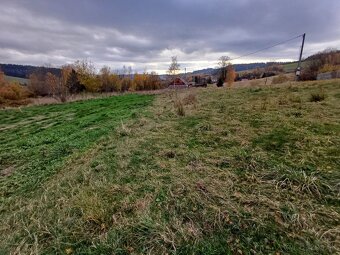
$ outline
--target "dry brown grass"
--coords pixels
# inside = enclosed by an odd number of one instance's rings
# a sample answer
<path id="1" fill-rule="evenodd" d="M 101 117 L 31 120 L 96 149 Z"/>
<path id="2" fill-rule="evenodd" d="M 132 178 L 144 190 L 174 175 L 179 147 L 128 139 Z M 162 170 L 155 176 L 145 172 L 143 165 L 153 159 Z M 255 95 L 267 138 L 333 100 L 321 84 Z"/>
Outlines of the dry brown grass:
<path id="1" fill-rule="evenodd" d="M 281 74 L 277 76 L 275 76 L 272 80 L 272 84 L 278 84 L 285 83 L 285 82 L 289 81 L 289 79 L 286 75 L 282 74 Z"/>

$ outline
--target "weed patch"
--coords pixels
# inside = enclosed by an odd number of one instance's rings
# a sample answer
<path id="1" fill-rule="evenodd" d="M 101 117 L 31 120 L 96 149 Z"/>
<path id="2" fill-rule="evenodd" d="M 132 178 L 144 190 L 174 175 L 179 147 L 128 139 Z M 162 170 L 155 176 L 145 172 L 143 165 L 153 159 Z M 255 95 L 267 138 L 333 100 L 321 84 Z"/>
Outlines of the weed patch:
<path id="1" fill-rule="evenodd" d="M 317 93 L 312 93 L 310 96 L 310 97 L 309 101 L 312 102 L 320 102 L 324 100 L 325 100 L 326 96 L 324 92 L 319 92 Z"/>

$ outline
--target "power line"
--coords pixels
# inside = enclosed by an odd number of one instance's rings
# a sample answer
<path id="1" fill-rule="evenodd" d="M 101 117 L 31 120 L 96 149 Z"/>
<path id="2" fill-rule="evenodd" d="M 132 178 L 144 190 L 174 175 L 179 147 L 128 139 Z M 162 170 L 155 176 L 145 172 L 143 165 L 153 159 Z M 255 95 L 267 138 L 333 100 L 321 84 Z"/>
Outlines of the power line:
<path id="1" fill-rule="evenodd" d="M 287 40 L 277 43 L 271 46 L 268 46 L 266 47 L 253 52 L 245 54 L 235 58 L 228 60 L 231 61 L 242 58 L 248 56 L 253 55 L 257 53 L 268 49 L 273 48 L 279 45 L 284 44 L 288 42 L 296 39 L 303 36 L 303 34 L 296 36 Z"/>

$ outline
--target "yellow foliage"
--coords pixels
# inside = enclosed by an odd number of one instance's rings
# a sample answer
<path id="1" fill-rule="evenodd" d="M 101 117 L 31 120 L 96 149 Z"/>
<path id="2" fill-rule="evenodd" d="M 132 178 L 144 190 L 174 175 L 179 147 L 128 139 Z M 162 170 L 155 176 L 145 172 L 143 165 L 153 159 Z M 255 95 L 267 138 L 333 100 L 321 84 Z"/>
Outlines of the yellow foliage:
<path id="1" fill-rule="evenodd" d="M 145 74 L 135 74 L 134 77 L 134 85 L 136 90 L 144 90 L 145 84 L 146 86 L 147 78 L 147 74 L 143 73 Z"/>
<path id="2" fill-rule="evenodd" d="M 325 64 L 319 71 L 319 73 L 323 73 L 336 71 L 340 70 L 340 65 Z"/>
<path id="3" fill-rule="evenodd" d="M 88 92 L 99 92 L 101 87 L 101 83 L 99 79 L 95 76 L 92 76 L 88 75 L 86 76 L 82 76 L 82 79 L 80 79 L 81 84 L 83 84 Z"/>
<path id="4" fill-rule="evenodd" d="M 124 77 L 121 81 L 121 91 L 127 91 L 131 90 L 130 87 L 131 89 L 133 85 L 133 81 L 128 77 Z"/>
<path id="5" fill-rule="evenodd" d="M 92 62 L 85 60 L 79 61 L 78 59 L 73 66 L 79 78 L 80 83 L 85 86 L 86 90 L 90 92 L 99 92 L 101 87 L 101 83 L 99 79 L 96 76 L 95 72 L 95 68 Z"/>
<path id="6" fill-rule="evenodd" d="M 14 83 L 5 83 L 0 86 L 0 97 L 4 99 L 11 100 L 21 100 L 27 98 L 29 94 L 25 88 L 18 84 Z"/>
<path id="7" fill-rule="evenodd" d="M 119 76 L 116 74 L 111 74 L 110 77 L 110 83 L 113 88 L 114 91 L 121 91 L 121 82 Z"/>

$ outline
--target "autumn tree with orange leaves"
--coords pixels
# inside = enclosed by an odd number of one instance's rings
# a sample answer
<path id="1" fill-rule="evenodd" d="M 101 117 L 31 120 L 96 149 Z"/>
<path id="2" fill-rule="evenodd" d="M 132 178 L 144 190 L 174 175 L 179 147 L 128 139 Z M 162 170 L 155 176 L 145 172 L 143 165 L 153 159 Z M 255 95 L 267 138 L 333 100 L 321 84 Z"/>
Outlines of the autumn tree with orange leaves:
<path id="1" fill-rule="evenodd" d="M 231 64 L 230 63 L 227 67 L 227 71 L 226 80 L 228 84 L 228 87 L 232 87 L 232 86 L 234 82 L 236 77 L 236 73 L 235 70 Z"/>

